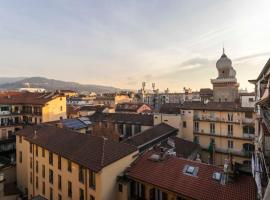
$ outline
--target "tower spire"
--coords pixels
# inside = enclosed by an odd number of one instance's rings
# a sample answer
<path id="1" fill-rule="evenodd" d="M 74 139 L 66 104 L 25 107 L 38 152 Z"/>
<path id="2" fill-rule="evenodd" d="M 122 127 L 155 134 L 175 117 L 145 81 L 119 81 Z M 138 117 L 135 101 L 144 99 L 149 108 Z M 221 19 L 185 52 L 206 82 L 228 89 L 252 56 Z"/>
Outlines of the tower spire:
<path id="1" fill-rule="evenodd" d="M 225 54 L 224 43 L 223 44 L 223 56 Z"/>

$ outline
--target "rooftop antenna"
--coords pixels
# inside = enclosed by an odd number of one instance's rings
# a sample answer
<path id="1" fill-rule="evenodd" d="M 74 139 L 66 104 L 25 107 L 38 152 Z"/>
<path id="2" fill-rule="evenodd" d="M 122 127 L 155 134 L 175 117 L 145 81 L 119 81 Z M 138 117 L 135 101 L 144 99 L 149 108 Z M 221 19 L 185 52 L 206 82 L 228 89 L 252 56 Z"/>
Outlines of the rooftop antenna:
<path id="1" fill-rule="evenodd" d="M 155 90 L 155 83 L 152 83 L 152 86 L 154 92 Z"/>

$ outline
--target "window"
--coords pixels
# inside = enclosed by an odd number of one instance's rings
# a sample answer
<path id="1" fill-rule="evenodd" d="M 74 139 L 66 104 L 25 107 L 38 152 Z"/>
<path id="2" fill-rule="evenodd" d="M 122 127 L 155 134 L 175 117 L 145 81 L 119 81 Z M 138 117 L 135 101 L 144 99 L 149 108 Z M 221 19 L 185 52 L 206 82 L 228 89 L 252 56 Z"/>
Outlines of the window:
<path id="1" fill-rule="evenodd" d="M 255 128 L 252 126 L 244 126 L 243 129 L 243 134 L 254 134 L 255 132 Z"/>
<path id="2" fill-rule="evenodd" d="M 32 157 L 30 157 L 30 169 L 32 169 Z"/>
<path id="3" fill-rule="evenodd" d="M 38 175 L 37 177 L 36 175 L 36 189 L 38 189 L 39 185 Z"/>
<path id="4" fill-rule="evenodd" d="M 45 195 L 45 182 L 43 180 L 42 185 L 42 194 Z"/>
<path id="5" fill-rule="evenodd" d="M 68 197 L 72 198 L 72 184 L 69 180 L 68 183 Z"/>
<path id="6" fill-rule="evenodd" d="M 46 149 L 42 148 L 42 157 L 45 157 L 45 150 Z"/>
<path id="7" fill-rule="evenodd" d="M 58 175 L 58 189 L 61 190 L 62 188 L 62 180 L 61 175 Z"/>
<path id="8" fill-rule="evenodd" d="M 40 172 L 39 171 L 39 164 L 37 160 L 36 161 L 36 173 Z"/>
<path id="9" fill-rule="evenodd" d="M 183 170 L 184 173 L 189 175 L 196 176 L 198 172 L 198 167 L 195 167 L 190 165 L 186 165 Z"/>
<path id="10" fill-rule="evenodd" d="M 58 155 L 58 169 L 61 170 L 61 156 Z"/>
<path id="11" fill-rule="evenodd" d="M 35 151 L 36 149 L 36 157 L 38 157 L 38 147 L 37 145 Z"/>
<path id="12" fill-rule="evenodd" d="M 79 175 L 78 173 L 79 181 L 82 183 L 84 183 L 84 171 L 82 170 L 84 170 L 82 166 L 79 166 Z"/>
<path id="13" fill-rule="evenodd" d="M 42 177 L 45 178 L 45 165 L 42 165 Z"/>
<path id="14" fill-rule="evenodd" d="M 63 111 L 63 107 L 61 105 L 60 107 L 60 111 Z"/>
<path id="15" fill-rule="evenodd" d="M 52 185 L 53 183 L 53 172 L 50 168 L 49 170 L 49 181 Z"/>
<path id="16" fill-rule="evenodd" d="M 183 128 L 186 128 L 187 126 L 187 125 L 186 121 L 183 121 Z"/>
<path id="17" fill-rule="evenodd" d="M 135 125 L 135 134 L 138 133 L 142 132 L 141 131 L 141 125 Z"/>
<path id="18" fill-rule="evenodd" d="M 95 180 L 96 182 L 95 177 L 95 173 L 93 171 L 89 171 L 89 187 L 92 187 L 90 188 L 95 189 L 95 183 L 96 185 Z"/>
<path id="19" fill-rule="evenodd" d="M 80 188 L 79 190 L 80 198 L 79 196 L 80 200 L 84 200 L 84 190 Z"/>
<path id="20" fill-rule="evenodd" d="M 58 194 L 58 200 L 62 200 L 62 198 L 61 194 Z"/>
<path id="21" fill-rule="evenodd" d="M 199 144 L 199 136 L 194 136 L 194 140 L 193 140 L 195 144 Z"/>
<path id="22" fill-rule="evenodd" d="M 249 102 L 253 102 L 255 100 L 253 98 L 249 98 Z"/>
<path id="23" fill-rule="evenodd" d="M 32 143 L 30 143 L 29 150 L 32 155 L 32 145 L 33 147 Z"/>
<path id="24" fill-rule="evenodd" d="M 228 140 L 228 147 L 229 149 L 233 149 L 233 140 Z"/>
<path id="25" fill-rule="evenodd" d="M 91 195 L 90 196 L 90 200 L 95 200 L 95 197 Z"/>
<path id="26" fill-rule="evenodd" d="M 54 189 L 50 188 L 50 200 L 53 200 L 53 190 Z"/>
<path id="27" fill-rule="evenodd" d="M 19 143 L 22 143 L 22 136 L 19 136 Z"/>
<path id="28" fill-rule="evenodd" d="M 53 153 L 49 152 L 49 164 L 52 165 L 53 165 Z"/>
<path id="29" fill-rule="evenodd" d="M 233 120 L 233 113 L 228 113 L 228 121 L 232 122 Z"/>
<path id="30" fill-rule="evenodd" d="M 210 123 L 210 132 L 211 134 L 215 134 L 215 123 Z"/>
<path id="31" fill-rule="evenodd" d="M 118 191 L 121 192 L 123 191 L 123 187 L 122 184 L 119 183 L 118 186 Z"/>
<path id="32" fill-rule="evenodd" d="M 71 172 L 72 172 L 72 163 L 69 159 L 68 161 L 68 171 Z"/>
<path id="33" fill-rule="evenodd" d="M 145 188 L 144 184 L 138 182 L 132 181 L 131 184 L 131 196 L 135 196 L 138 197 L 139 200 L 140 196 L 143 200 L 145 197 Z"/>
<path id="34" fill-rule="evenodd" d="M 247 118 L 252 119 L 253 115 L 253 113 L 251 112 L 245 112 L 245 118 Z"/>
<path id="35" fill-rule="evenodd" d="M 30 172 L 30 184 L 32 184 L 33 179 L 32 181 L 33 176 L 32 178 L 32 172 Z"/>
<path id="36" fill-rule="evenodd" d="M 194 122 L 194 130 L 195 132 L 199 132 L 199 122 Z"/>
<path id="37" fill-rule="evenodd" d="M 228 126 L 228 136 L 233 136 L 233 126 L 234 125 L 230 124 Z"/>
<path id="38" fill-rule="evenodd" d="M 22 163 L 22 151 L 19 151 L 19 162 Z"/>

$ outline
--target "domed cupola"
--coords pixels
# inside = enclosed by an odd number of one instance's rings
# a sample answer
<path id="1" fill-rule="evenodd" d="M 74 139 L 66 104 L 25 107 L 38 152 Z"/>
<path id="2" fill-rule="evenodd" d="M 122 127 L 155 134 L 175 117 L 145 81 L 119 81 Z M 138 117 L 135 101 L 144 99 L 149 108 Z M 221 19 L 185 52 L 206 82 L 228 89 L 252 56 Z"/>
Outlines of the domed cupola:
<path id="1" fill-rule="evenodd" d="M 231 78 L 235 78 L 236 73 L 232 66 L 232 62 L 227 56 L 224 51 L 224 47 L 223 49 L 223 53 L 219 60 L 217 61 L 216 66 L 216 67 L 218 71 L 218 79 Z"/>
<path id="2" fill-rule="evenodd" d="M 221 70 L 224 69 L 232 67 L 232 62 L 227 56 L 224 52 L 224 47 L 223 49 L 223 53 L 219 60 L 217 61 L 216 66 L 218 70 L 221 69 Z"/>

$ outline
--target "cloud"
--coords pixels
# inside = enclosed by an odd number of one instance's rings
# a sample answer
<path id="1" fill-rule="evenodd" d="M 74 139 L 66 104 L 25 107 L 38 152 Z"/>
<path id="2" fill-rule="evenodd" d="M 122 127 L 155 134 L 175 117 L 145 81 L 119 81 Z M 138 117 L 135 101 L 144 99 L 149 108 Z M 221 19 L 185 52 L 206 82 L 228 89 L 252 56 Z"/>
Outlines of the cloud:
<path id="1" fill-rule="evenodd" d="M 210 60 L 206 58 L 202 58 L 194 57 L 196 58 L 192 58 L 185 61 L 180 64 L 178 70 L 180 69 L 180 71 L 187 70 L 191 70 L 195 68 L 200 68 L 205 67 L 212 66 L 215 61 L 214 60 Z"/>
<path id="2" fill-rule="evenodd" d="M 243 61 L 259 57 L 264 56 L 269 56 L 270 58 L 270 52 L 264 52 L 260 53 L 252 54 L 251 55 L 240 57 L 233 60 L 235 61 Z"/>

